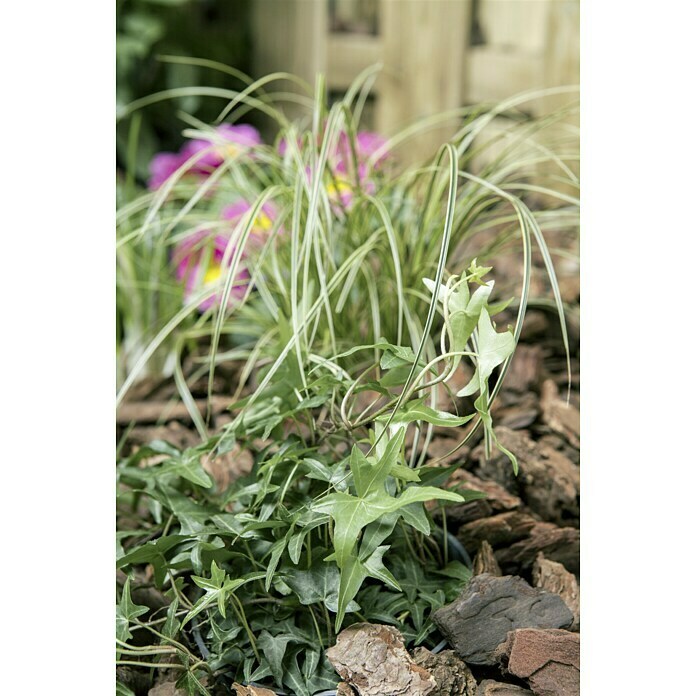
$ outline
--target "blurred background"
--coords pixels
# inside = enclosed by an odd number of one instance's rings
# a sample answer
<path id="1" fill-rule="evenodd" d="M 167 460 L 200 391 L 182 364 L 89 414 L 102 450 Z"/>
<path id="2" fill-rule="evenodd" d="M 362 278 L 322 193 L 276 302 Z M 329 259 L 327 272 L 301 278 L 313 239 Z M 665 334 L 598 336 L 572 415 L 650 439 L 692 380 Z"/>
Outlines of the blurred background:
<path id="1" fill-rule="evenodd" d="M 117 0 L 117 101 L 119 106 L 162 90 L 198 85 L 242 89 L 244 81 L 206 66 L 170 62 L 165 56 L 183 56 L 220 62 L 255 78 L 277 71 L 291 72 L 313 85 L 318 72 L 325 75 L 329 95 L 340 95 L 363 70 L 378 63 L 382 66 L 365 109 L 362 126 L 389 135 L 410 122 L 465 105 L 497 102 L 531 89 L 577 84 L 579 80 L 579 0 Z M 185 125 L 178 112 L 184 112 L 208 123 L 219 114 L 220 100 L 188 96 L 153 104 L 119 123 L 117 137 L 119 167 L 133 170 L 140 181 L 146 180 L 148 163 L 155 151 L 179 149 Z M 457 124 L 445 122 L 411 142 L 405 158 L 415 161 L 431 154 Z M 539 116 L 559 108 L 570 100 L 566 92 L 524 104 L 530 115 Z M 290 102 L 285 110 L 294 117 L 293 107 Z M 282 89 L 294 89 L 289 81 Z M 268 124 L 254 123 L 263 130 Z"/>

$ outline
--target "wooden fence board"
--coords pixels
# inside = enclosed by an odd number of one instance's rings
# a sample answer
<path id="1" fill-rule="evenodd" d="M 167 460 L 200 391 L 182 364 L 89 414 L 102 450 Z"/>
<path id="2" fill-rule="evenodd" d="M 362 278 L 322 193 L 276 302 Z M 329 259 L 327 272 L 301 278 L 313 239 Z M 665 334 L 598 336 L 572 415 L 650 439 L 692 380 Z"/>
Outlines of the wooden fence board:
<path id="1" fill-rule="evenodd" d="M 325 73 L 329 90 L 343 91 L 364 68 L 379 62 L 385 66 L 375 85 L 374 119 L 376 128 L 388 135 L 414 120 L 478 101 L 497 102 L 523 91 L 562 84 L 576 84 L 579 79 L 579 0 L 479 0 L 477 19 L 487 44 L 468 46 L 472 25 L 472 0 L 359 0 L 339 0 L 336 11 L 349 25 L 354 14 L 359 22 L 376 10 L 379 35 L 329 31 L 329 0 L 254 0 L 253 19 L 256 76 L 275 71 L 287 71 L 297 74 L 312 85 L 317 72 Z M 408 160 L 425 156 L 452 133 L 452 128 L 440 127 L 418 137 L 409 147 Z M 568 101 L 567 95 L 536 104 L 537 112 L 547 112 Z M 288 115 L 293 116 L 300 110 L 287 108 Z"/>

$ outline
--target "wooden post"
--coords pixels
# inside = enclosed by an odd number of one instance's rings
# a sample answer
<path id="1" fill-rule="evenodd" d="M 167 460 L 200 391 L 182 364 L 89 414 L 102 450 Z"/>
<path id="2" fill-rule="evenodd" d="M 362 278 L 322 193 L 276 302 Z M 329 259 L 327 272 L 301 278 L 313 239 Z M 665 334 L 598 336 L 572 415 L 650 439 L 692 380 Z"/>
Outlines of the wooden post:
<path id="1" fill-rule="evenodd" d="M 544 54 L 545 76 L 545 87 L 579 85 L 580 57 L 579 0 L 556 0 L 551 3 Z M 546 112 L 550 113 L 566 106 L 578 99 L 580 93 L 574 92 L 546 98 L 543 105 Z M 579 128 L 580 123 L 579 112 L 567 116 L 562 124 L 546 133 L 548 138 L 558 137 L 564 130 Z M 557 167 L 549 163 L 541 168 L 541 175 L 558 174 Z M 570 195 L 577 196 L 579 191 L 570 185 L 559 189 Z M 568 165 L 577 175 L 579 171 L 579 163 L 570 161 Z M 573 142 L 573 134 L 565 137 Z M 554 147 L 552 142 L 549 147 Z"/>
<path id="2" fill-rule="evenodd" d="M 254 0 L 252 8 L 252 29 L 254 45 L 254 73 L 258 77 L 277 71 L 287 72 L 303 78 L 313 89 L 317 73 L 325 73 L 327 64 L 328 6 L 327 0 Z M 283 109 L 290 118 L 308 114 L 301 107 L 289 104 Z M 297 90 L 291 83 L 283 83 L 283 88 Z"/>
<path id="3" fill-rule="evenodd" d="M 384 74 L 381 79 L 377 110 L 377 128 L 387 135 L 416 120 L 461 106 L 465 54 L 468 41 L 471 4 L 469 0 L 381 0 L 379 25 L 383 43 Z M 433 129 L 424 131 L 408 142 L 400 155 L 412 161 L 419 161 L 435 153 L 438 147 L 454 133 L 457 124 L 453 121 Z"/>

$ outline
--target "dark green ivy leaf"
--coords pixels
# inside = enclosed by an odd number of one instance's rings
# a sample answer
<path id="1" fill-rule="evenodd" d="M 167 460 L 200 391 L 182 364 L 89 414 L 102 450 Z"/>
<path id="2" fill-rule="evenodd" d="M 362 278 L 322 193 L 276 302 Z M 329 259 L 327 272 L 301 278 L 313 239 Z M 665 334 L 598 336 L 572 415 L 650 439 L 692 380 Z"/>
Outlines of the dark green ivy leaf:
<path id="1" fill-rule="evenodd" d="M 148 607 L 134 604 L 132 601 L 130 591 L 130 577 L 127 578 L 123 588 L 121 598 L 116 608 L 116 634 L 118 639 L 123 642 L 127 642 L 132 636 L 129 627 L 131 622 L 135 619 L 148 611 Z"/>

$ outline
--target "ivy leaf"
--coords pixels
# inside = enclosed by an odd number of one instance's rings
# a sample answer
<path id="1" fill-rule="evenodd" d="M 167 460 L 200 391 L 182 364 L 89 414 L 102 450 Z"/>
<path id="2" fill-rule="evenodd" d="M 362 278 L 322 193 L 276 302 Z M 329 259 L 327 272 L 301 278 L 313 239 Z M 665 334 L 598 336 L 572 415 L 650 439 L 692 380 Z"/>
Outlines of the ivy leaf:
<path id="1" fill-rule="evenodd" d="M 191 482 L 204 488 L 209 488 L 213 485 L 213 481 L 209 474 L 204 470 L 200 462 L 201 452 L 195 449 L 187 449 L 178 457 L 170 461 L 163 464 L 160 474 L 175 474 Z"/>
<path id="2" fill-rule="evenodd" d="M 441 284 L 438 288 L 432 279 L 423 278 L 423 282 L 431 293 L 433 295 L 437 293 L 437 298 L 439 303 L 443 304 L 447 301 L 449 296 L 449 292 L 445 284 Z"/>
<path id="3" fill-rule="evenodd" d="M 320 563 L 307 570 L 290 569 L 286 581 L 298 598 L 301 604 L 306 605 L 323 603 L 329 611 L 336 613 L 338 609 L 338 603 L 340 575 L 337 567 L 327 563 Z M 359 609 L 358 605 L 354 602 L 349 602 L 347 611 L 355 611 Z"/>
<path id="4" fill-rule="evenodd" d="M 391 535 L 399 518 L 399 512 L 394 512 L 383 516 L 366 526 L 363 535 L 360 547 L 359 558 L 364 561 L 370 556 L 381 543 Z M 405 506 L 402 511 L 409 509 L 410 506 Z"/>
<path id="5" fill-rule="evenodd" d="M 349 555 L 344 560 L 344 566 L 341 571 L 340 579 L 338 609 L 336 613 L 335 628 L 336 633 L 340 630 L 344 618 L 350 602 L 354 599 L 362 584 L 369 574 L 363 563 L 354 555 Z"/>
<path id="6" fill-rule="evenodd" d="M 298 564 L 300 559 L 303 546 L 306 535 L 312 530 L 328 522 L 328 515 L 318 515 L 307 521 L 301 529 L 290 538 L 288 545 L 288 551 L 290 558 L 294 564 Z M 304 524 L 302 519 L 297 522 L 298 525 Z M 314 516 L 314 512 L 310 510 L 310 514 Z"/>
<path id="7" fill-rule="evenodd" d="M 157 540 L 149 541 L 133 549 L 117 560 L 117 568 L 121 568 L 130 564 L 140 564 L 150 562 L 159 556 L 164 554 L 177 545 L 190 539 L 183 535 L 169 535 L 158 538 Z"/>
<path id="8" fill-rule="evenodd" d="M 178 599 L 175 597 L 167 609 L 166 620 L 162 629 L 162 634 L 169 638 L 174 638 L 179 631 L 181 625 L 176 617 L 176 613 L 178 608 Z"/>
<path id="9" fill-rule="evenodd" d="M 388 473 L 395 478 L 409 482 L 421 482 L 419 471 L 399 463 L 394 463 Z"/>
<path id="10" fill-rule="evenodd" d="M 383 555 L 391 546 L 385 545 L 377 548 L 368 559 L 364 563 L 365 568 L 369 576 L 379 580 L 392 589 L 398 592 L 402 591 L 396 579 L 388 569 L 384 566 L 383 559 Z"/>
<path id="11" fill-rule="evenodd" d="M 452 337 L 452 345 L 451 350 L 456 351 L 464 351 L 469 340 L 480 319 L 481 313 L 486 306 L 494 285 L 493 281 L 479 287 L 473 294 L 467 304 L 465 309 L 457 311 L 453 311 L 449 318 L 450 329 Z"/>
<path id="12" fill-rule="evenodd" d="M 479 266 L 477 262 L 477 258 L 474 258 L 471 263 L 468 269 L 468 277 L 472 282 L 481 283 L 483 282 L 482 279 L 486 274 L 492 270 L 492 267 Z"/>
<path id="13" fill-rule="evenodd" d="M 350 459 L 350 466 L 358 496 L 363 497 L 374 491 L 381 490 L 392 468 L 398 465 L 398 459 L 405 438 L 405 428 L 399 428 L 389 440 L 383 454 L 376 463 L 361 452 L 357 446 L 353 447 Z"/>
<path id="14" fill-rule="evenodd" d="M 116 634 L 118 639 L 123 642 L 127 642 L 132 636 L 129 627 L 130 623 L 135 619 L 148 611 L 148 607 L 134 604 L 131 599 L 130 586 L 130 577 L 127 578 L 123 588 L 120 601 L 116 608 Z"/>
<path id="15" fill-rule="evenodd" d="M 454 560 L 448 563 L 445 567 L 440 570 L 436 570 L 435 572 L 444 576 L 456 579 L 464 583 L 468 583 L 472 576 L 472 571 L 460 561 Z"/>
<path id="16" fill-rule="evenodd" d="M 408 488 L 398 497 L 391 497 L 384 491 L 375 491 L 364 497 L 356 497 L 347 493 L 337 492 L 326 497 L 314 507 L 315 511 L 327 512 L 335 521 L 334 538 L 334 546 L 338 566 L 342 569 L 349 557 L 361 531 L 364 527 L 384 515 L 398 510 L 411 503 L 439 499 L 461 502 L 464 500 L 459 494 L 433 487 L 412 486 Z"/>
<path id="17" fill-rule="evenodd" d="M 449 317 L 448 321 L 451 340 L 450 351 L 455 352 L 464 351 L 469 340 L 478 323 L 481 312 L 486 306 L 494 285 L 494 280 L 484 284 L 479 279 L 491 269 L 475 267 L 475 271 L 480 272 L 480 276 L 476 274 L 470 276 L 470 280 L 481 284 L 470 297 L 467 281 L 459 281 L 452 290 L 443 285 L 437 290 L 438 299 L 443 305 L 447 303 Z M 435 292 L 435 286 L 432 280 L 424 279 L 424 282 L 433 295 Z"/>
<path id="18" fill-rule="evenodd" d="M 184 689 L 191 696 L 199 695 L 202 696 L 210 696 L 210 693 L 192 670 L 187 670 L 177 681 L 175 686 L 180 689 Z"/>
<path id="19" fill-rule="evenodd" d="M 400 513 L 405 522 L 426 536 L 430 536 L 430 523 L 422 503 L 413 503 L 402 508 Z"/>
<path id="20" fill-rule="evenodd" d="M 187 622 L 216 602 L 219 611 L 222 616 L 226 617 L 226 600 L 236 589 L 248 582 L 266 577 L 264 572 L 255 572 L 238 579 L 228 579 L 224 570 L 220 569 L 214 560 L 211 565 L 211 579 L 192 575 L 192 580 L 200 587 L 205 590 L 205 594 L 197 601 L 181 622 L 182 628 Z"/>
<path id="21" fill-rule="evenodd" d="M 160 484 L 161 494 L 153 492 L 152 495 L 171 511 L 178 520 L 181 528 L 181 535 L 192 535 L 202 530 L 209 519 L 220 511 L 210 506 L 197 503 L 194 499 L 169 486 L 164 486 Z"/>
<path id="22" fill-rule="evenodd" d="M 271 556 L 265 575 L 265 590 L 268 592 L 272 583 L 273 577 L 281 557 L 285 550 L 288 544 L 288 537 L 286 536 L 274 542 L 271 548 Z"/>
<path id="23" fill-rule="evenodd" d="M 309 458 L 305 458 L 303 461 L 304 466 L 308 469 L 307 478 L 310 478 L 326 482 L 331 481 L 332 472 L 329 466 L 315 459 Z"/>
<path id="24" fill-rule="evenodd" d="M 297 696 L 309 696 L 316 691 L 310 691 L 306 674 L 307 668 L 304 675 L 300 670 L 297 658 L 300 653 L 294 652 L 287 661 L 284 671 L 282 683 L 292 689 L 291 693 Z M 305 658 L 305 668 L 307 665 L 307 658 Z M 335 681 L 330 686 L 335 686 Z M 310 651 L 311 654 L 317 651 Z"/>
<path id="25" fill-rule="evenodd" d="M 338 609 L 336 614 L 335 631 L 339 631 L 346 613 L 352 611 L 351 605 L 365 579 L 369 576 L 378 579 L 396 591 L 401 591 L 398 582 L 384 565 L 382 558 L 390 546 L 379 546 L 363 564 L 357 556 L 350 555 L 341 571 L 339 593 Z"/>
<path id="26" fill-rule="evenodd" d="M 274 636 L 264 629 L 259 635 L 256 642 L 258 647 L 262 653 L 270 668 L 276 683 L 281 684 L 283 681 L 283 667 L 282 662 L 289 642 L 294 639 L 290 636 Z"/>
<path id="27" fill-rule="evenodd" d="M 213 480 L 203 468 L 200 462 L 202 452 L 197 448 L 190 448 L 180 453 L 165 442 L 157 442 L 144 449 L 150 453 L 169 454 L 170 458 L 161 463 L 143 468 L 129 468 L 127 474 L 134 478 L 146 481 L 165 479 L 170 476 L 178 476 L 204 488 L 210 488 L 213 484 Z M 131 459 L 128 464 L 135 463 L 137 459 Z M 139 450 L 138 455 L 142 454 Z"/>
<path id="28" fill-rule="evenodd" d="M 513 334 L 507 330 L 499 334 L 493 326 L 487 311 L 484 307 L 481 312 L 478 324 L 478 354 L 476 371 L 470 382 L 456 394 L 460 397 L 470 395 L 478 391 L 485 391 L 485 384 L 495 368 L 506 360 L 515 350 L 515 340 Z"/>
<path id="29" fill-rule="evenodd" d="M 320 662 L 320 654 L 318 650 L 309 650 L 305 651 L 304 658 L 305 658 L 302 672 L 304 677 L 308 680 L 315 672 Z"/>
<path id="30" fill-rule="evenodd" d="M 412 348 L 387 344 L 386 343 L 384 352 L 380 360 L 380 365 L 381 369 L 385 370 L 403 366 L 411 366 L 415 361 L 416 356 Z"/>
<path id="31" fill-rule="evenodd" d="M 391 422 L 392 424 L 405 423 L 409 423 L 422 420 L 437 426 L 454 427 L 460 426 L 466 423 L 472 419 L 474 414 L 462 417 L 456 416 L 448 412 L 437 410 L 424 404 L 424 399 L 419 399 L 408 403 L 402 410 L 397 412 Z M 389 417 L 381 416 L 382 421 L 386 421 Z"/>

